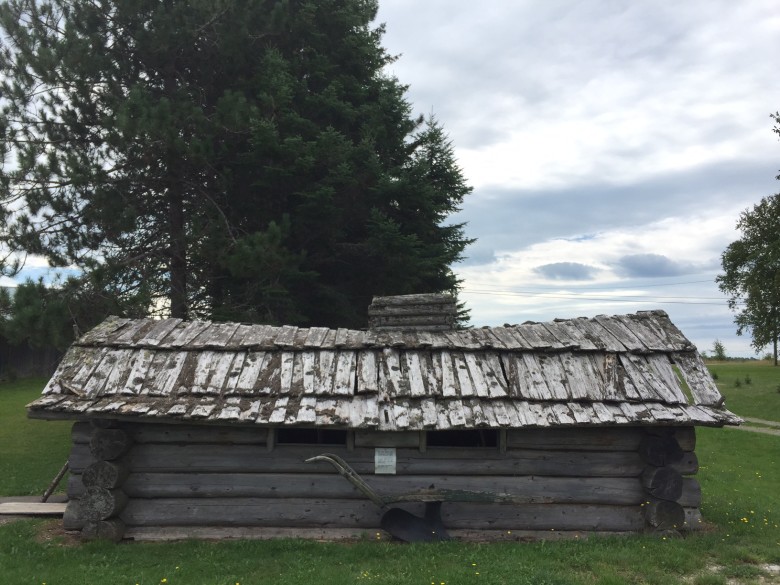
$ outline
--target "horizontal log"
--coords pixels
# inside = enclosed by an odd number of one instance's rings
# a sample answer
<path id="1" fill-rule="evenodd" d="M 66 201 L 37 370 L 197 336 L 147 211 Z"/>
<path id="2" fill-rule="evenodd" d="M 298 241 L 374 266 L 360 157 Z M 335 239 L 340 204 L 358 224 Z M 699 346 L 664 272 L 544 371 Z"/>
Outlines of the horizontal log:
<path id="1" fill-rule="evenodd" d="M 161 424 L 128 425 L 127 433 L 135 443 L 183 443 L 244 444 L 252 444 L 263 445 L 267 444 L 268 428 L 238 427 L 203 425 L 191 425 L 179 424 L 175 425 Z"/>
<path id="2" fill-rule="evenodd" d="M 621 452 L 584 452 L 510 451 L 503 456 L 496 449 L 428 448 L 426 454 L 414 449 L 397 449 L 396 472 L 400 475 L 411 474 L 505 475 L 600 476 L 637 476 L 644 467 L 637 453 Z M 228 448 L 211 445 L 136 445 L 127 456 L 132 469 L 140 471 L 168 471 L 183 470 L 217 472 L 251 472 L 255 471 L 297 473 L 333 473 L 332 467 L 325 463 L 305 464 L 304 460 L 325 451 L 341 455 L 359 474 L 374 474 L 374 449 L 357 449 L 351 452 L 343 448 L 321 447 L 277 446 L 272 453 L 248 446 L 235 445 Z"/>
<path id="3" fill-rule="evenodd" d="M 442 507 L 442 520 L 446 527 L 456 529 L 474 529 L 577 530 L 634 531 L 641 530 L 644 523 L 641 507 L 633 506 L 590 505 L 547 504 L 509 505 L 492 504 L 448 503 Z"/>
<path id="4" fill-rule="evenodd" d="M 194 526 L 180 527 L 130 527 L 126 530 L 125 538 L 140 541 L 212 540 L 243 539 L 241 540 L 302 539 L 323 541 L 360 540 L 386 541 L 392 539 L 391 535 L 381 530 L 341 528 L 295 528 L 273 527 L 214 527 Z M 627 536 L 634 532 L 522 530 L 482 530 L 452 529 L 447 531 L 453 539 L 465 542 L 524 542 L 542 540 L 564 540 L 585 539 L 592 537 Z"/>
<path id="5" fill-rule="evenodd" d="M 584 427 L 580 428 L 511 429 L 507 430 L 507 448 L 589 451 L 636 451 L 642 439 L 645 435 L 644 430 L 638 427 L 629 427 L 595 428 Z"/>
<path id="6" fill-rule="evenodd" d="M 694 451 L 696 446 L 696 440 L 695 427 L 691 426 L 673 427 L 662 427 L 651 426 L 647 427 L 643 427 L 647 434 L 658 436 L 674 437 L 680 446 L 684 451 Z"/>
<path id="7" fill-rule="evenodd" d="M 253 527 L 235 526 L 231 527 L 211 526 L 166 526 L 162 527 L 154 526 L 133 526 L 126 529 L 125 538 L 136 541 L 155 542 L 165 542 L 185 540 L 226 540 L 233 539 L 250 540 L 299 539 L 323 541 L 358 540 L 373 540 L 384 541 L 392 539 L 390 535 L 381 530 L 371 531 L 366 529 L 344 528 L 295 528 L 273 527 Z"/>
<path id="8" fill-rule="evenodd" d="M 120 487 L 129 475 L 129 468 L 121 462 L 117 461 L 95 461 L 86 468 L 82 473 L 81 480 L 86 487 L 100 487 L 110 489 Z"/>
<path id="9" fill-rule="evenodd" d="M 120 516 L 128 526 L 274 526 L 320 528 L 340 527 L 377 529 L 383 510 L 366 500 L 232 498 L 228 499 L 209 499 L 175 499 L 153 500 L 131 499 Z M 582 530 L 639 531 L 645 525 L 641 507 L 553 504 L 532 504 L 512 506 L 497 504 L 448 503 L 442 507 L 442 517 L 446 528 L 516 530 Z M 424 515 L 422 504 L 397 506 L 420 516 Z"/>
<path id="10" fill-rule="evenodd" d="M 121 429 L 104 429 L 96 428 L 93 431 L 89 444 L 91 453 L 95 459 L 110 461 L 119 458 L 127 452 L 132 444 L 131 440 L 127 433 Z"/>
<path id="11" fill-rule="evenodd" d="M 572 478 L 529 476 L 481 476 L 475 479 L 464 476 L 379 476 L 368 478 L 369 485 L 380 495 L 390 497 L 415 492 L 433 486 L 437 489 L 454 491 L 463 490 L 462 499 L 469 499 L 469 492 L 512 495 L 532 501 L 560 503 L 640 505 L 648 499 L 638 478 Z M 324 498 L 351 499 L 363 497 L 360 492 L 341 476 L 317 474 L 234 474 L 174 473 L 132 473 L 122 487 L 130 498 L 254 497 L 269 498 Z M 682 497 L 678 501 L 681 505 L 696 507 L 700 505 L 701 497 L 700 487 L 696 479 L 684 478 Z M 85 489 L 77 474 L 69 478 L 68 488 L 69 498 L 81 497 Z"/>
<path id="12" fill-rule="evenodd" d="M 637 452 L 573 452 L 530 450 L 511 450 L 503 455 L 496 449 L 488 448 L 463 449 L 438 447 L 429 447 L 424 454 L 415 449 L 397 449 L 397 474 L 402 475 L 449 475 L 537 475 L 583 477 L 636 477 L 646 467 Z M 324 452 L 334 453 L 343 458 L 360 474 L 374 474 L 374 449 L 360 448 L 350 451 L 343 447 L 279 445 L 272 451 L 245 445 L 208 445 L 136 444 L 125 458 L 132 470 L 142 472 L 178 471 L 236 473 L 246 472 L 293 473 L 332 473 L 332 467 L 325 463 L 305 464 L 304 460 Z M 95 459 L 79 444 L 73 446 L 69 463 L 71 473 L 79 473 Z M 683 474 L 696 473 L 698 462 L 694 453 L 686 453 L 681 461 L 672 466 Z"/>
<path id="13" fill-rule="evenodd" d="M 355 431 L 355 447 L 385 447 L 408 448 L 419 448 L 420 442 L 420 431 L 414 431 L 391 432 L 375 431 L 371 431 L 359 429 Z"/>
<path id="14" fill-rule="evenodd" d="M 649 433 L 659 436 L 673 436 L 684 451 L 694 451 L 696 442 L 695 427 L 582 427 L 578 428 L 510 429 L 507 433 L 507 444 L 509 448 L 566 450 L 613 450 L 632 451 L 637 450 L 642 438 Z M 124 424 L 125 429 L 133 440 L 140 443 L 165 442 L 228 443 L 261 444 L 266 442 L 267 429 L 219 426 L 206 424 L 202 425 L 158 423 Z M 93 426 L 88 422 L 77 422 L 73 424 L 72 437 L 73 443 L 89 443 Z M 359 429 L 355 432 L 364 436 L 386 433 Z M 385 434 L 405 435 L 407 432 Z"/>

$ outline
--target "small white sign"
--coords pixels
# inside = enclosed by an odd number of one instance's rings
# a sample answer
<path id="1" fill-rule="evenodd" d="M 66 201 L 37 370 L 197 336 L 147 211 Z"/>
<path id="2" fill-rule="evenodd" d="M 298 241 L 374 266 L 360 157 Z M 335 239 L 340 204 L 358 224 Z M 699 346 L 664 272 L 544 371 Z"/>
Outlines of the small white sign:
<path id="1" fill-rule="evenodd" d="M 396 474 L 396 448 L 375 448 L 375 474 Z"/>

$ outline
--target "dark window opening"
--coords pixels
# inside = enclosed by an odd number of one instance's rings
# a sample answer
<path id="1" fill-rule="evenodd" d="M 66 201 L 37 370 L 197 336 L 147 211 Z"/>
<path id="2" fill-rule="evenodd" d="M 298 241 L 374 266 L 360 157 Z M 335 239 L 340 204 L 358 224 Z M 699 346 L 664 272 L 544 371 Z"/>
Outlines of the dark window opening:
<path id="1" fill-rule="evenodd" d="M 332 445 L 346 445 L 347 441 L 347 430 L 300 428 L 279 428 L 275 430 L 277 444 L 309 444 Z"/>
<path id="2" fill-rule="evenodd" d="M 498 447 L 498 430 L 486 429 L 488 430 L 464 430 L 442 431 L 428 431 L 426 439 L 429 447 Z"/>

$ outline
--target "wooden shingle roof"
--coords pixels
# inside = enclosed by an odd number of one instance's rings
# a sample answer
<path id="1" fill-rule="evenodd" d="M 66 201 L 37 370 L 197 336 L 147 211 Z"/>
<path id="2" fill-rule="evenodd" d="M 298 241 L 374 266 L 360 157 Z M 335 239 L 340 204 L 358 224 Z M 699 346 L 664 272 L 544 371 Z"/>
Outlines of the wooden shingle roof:
<path id="1" fill-rule="evenodd" d="M 455 331 L 387 331 L 284 327 L 195 321 L 110 318 L 73 344 L 39 399 L 27 406 L 32 418 L 134 418 L 163 421 L 174 420 L 277 426 L 286 425 L 403 430 L 609 425 L 737 424 L 740 420 L 722 407 L 723 400 L 695 348 L 661 311 Z"/>

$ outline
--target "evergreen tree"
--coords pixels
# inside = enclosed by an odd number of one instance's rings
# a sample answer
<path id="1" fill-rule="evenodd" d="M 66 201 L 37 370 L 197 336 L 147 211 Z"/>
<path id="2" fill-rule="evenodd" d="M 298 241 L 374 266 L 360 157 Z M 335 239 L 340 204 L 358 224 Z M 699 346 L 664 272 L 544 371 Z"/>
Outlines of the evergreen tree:
<path id="1" fill-rule="evenodd" d="M 51 348 L 63 351 L 70 345 L 76 336 L 97 325 L 105 315 L 116 313 L 119 308 L 114 297 L 94 290 L 78 279 L 70 278 L 47 285 L 42 280 L 34 281 L 29 279 L 16 287 L 12 296 L 6 288 L 0 289 L 0 335 L 13 345 L 37 348 Z"/>
<path id="2" fill-rule="evenodd" d="M 112 291 L 131 307 L 156 307 L 175 316 L 362 327 L 371 295 L 456 290 L 458 282 L 449 266 L 459 260 L 467 243 L 462 224 L 445 225 L 469 191 L 439 123 L 413 117 L 402 84 L 382 71 L 393 60 L 380 45 L 383 28 L 370 26 L 377 9 L 375 0 L 6 0 L 0 4 L 0 21 L 5 43 L 0 54 L 0 132 L 2 137 L 5 243 L 12 249 L 46 256 L 53 265 L 79 266 L 93 291 Z"/>

